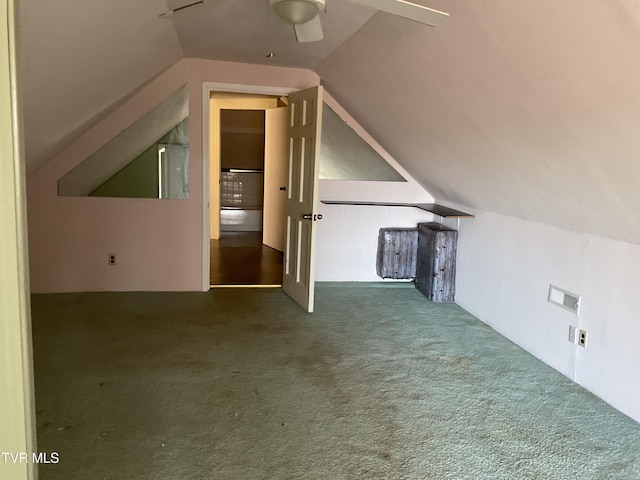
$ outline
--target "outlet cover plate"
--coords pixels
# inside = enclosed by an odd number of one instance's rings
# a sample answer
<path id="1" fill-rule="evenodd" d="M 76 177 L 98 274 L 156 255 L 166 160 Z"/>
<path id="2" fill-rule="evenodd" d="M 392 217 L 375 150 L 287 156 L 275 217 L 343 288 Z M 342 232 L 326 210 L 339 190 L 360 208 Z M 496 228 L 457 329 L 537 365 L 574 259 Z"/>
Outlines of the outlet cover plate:
<path id="1" fill-rule="evenodd" d="M 582 346 L 580 347 L 586 348 L 587 346 L 587 331 L 582 329 L 581 328 L 578 332 L 577 341 L 577 345 Z"/>

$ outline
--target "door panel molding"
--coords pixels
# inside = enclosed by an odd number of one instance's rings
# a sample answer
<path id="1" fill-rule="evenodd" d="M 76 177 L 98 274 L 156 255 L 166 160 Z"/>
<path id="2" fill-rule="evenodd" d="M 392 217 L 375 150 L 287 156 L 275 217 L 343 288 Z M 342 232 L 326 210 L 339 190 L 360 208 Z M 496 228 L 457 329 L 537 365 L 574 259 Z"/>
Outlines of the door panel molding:
<path id="1" fill-rule="evenodd" d="M 287 225 L 284 257 L 283 290 L 309 312 L 314 312 L 315 252 L 319 163 L 322 117 L 322 87 L 320 86 L 289 94 L 289 165 L 286 208 Z"/>

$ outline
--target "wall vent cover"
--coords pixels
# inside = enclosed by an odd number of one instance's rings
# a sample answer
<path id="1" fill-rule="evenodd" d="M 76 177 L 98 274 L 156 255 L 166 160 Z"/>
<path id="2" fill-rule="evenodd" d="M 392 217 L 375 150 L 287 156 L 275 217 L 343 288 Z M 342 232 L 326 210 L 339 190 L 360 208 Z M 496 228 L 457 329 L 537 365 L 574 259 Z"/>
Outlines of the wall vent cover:
<path id="1" fill-rule="evenodd" d="M 549 302 L 557 305 L 577 315 L 579 311 L 580 303 L 580 296 L 573 293 L 571 293 L 550 284 L 548 298 Z"/>

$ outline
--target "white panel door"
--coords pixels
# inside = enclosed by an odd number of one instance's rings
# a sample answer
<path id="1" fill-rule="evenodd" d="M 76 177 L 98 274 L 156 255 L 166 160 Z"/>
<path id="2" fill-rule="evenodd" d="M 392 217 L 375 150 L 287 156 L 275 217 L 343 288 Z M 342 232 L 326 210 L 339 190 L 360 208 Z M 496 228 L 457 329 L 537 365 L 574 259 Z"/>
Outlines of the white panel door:
<path id="1" fill-rule="evenodd" d="M 265 143 L 264 166 L 264 192 L 263 215 L 263 244 L 283 253 L 285 240 L 285 209 L 288 156 L 288 107 L 265 109 Z"/>
<path id="2" fill-rule="evenodd" d="M 288 132 L 289 140 L 288 171 L 285 210 L 286 221 L 283 284 L 283 290 L 309 312 L 314 310 L 314 296 L 316 221 L 320 219 L 317 213 L 317 192 L 319 169 L 319 158 L 322 117 L 322 87 L 320 86 L 289 94 L 289 111 Z"/>

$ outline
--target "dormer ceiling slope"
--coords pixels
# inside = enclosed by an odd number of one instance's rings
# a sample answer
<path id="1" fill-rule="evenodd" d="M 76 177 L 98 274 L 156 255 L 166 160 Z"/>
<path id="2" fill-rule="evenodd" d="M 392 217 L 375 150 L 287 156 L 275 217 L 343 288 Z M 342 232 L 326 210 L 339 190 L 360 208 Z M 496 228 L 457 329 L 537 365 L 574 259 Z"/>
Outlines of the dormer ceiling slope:
<path id="1" fill-rule="evenodd" d="M 179 0 L 57 2 L 20 1 L 21 76 L 28 164 L 33 170 L 126 96 L 183 56 L 315 69 L 335 98 L 438 200 L 640 244 L 640 134 L 640 5 L 634 0 L 488 0 L 413 0 L 423 5 L 448 12 L 452 16 L 440 26 L 431 28 L 341 0 L 326 0 L 326 11 L 321 12 L 325 41 L 298 45 L 291 28 L 273 15 L 266 0 L 221 0 L 199 8 L 198 14 L 177 15 L 173 20 L 159 19 L 161 12 L 190 2 Z"/>
<path id="2" fill-rule="evenodd" d="M 22 104 L 27 170 L 32 172 L 103 118 L 131 93 L 183 57 L 182 50 L 174 28 L 170 23 L 158 21 L 158 17 L 166 8 L 165 0 L 134 0 L 84 1 L 62 0 L 49 1 L 19 0 L 18 4 L 18 50 L 19 86 Z"/>
<path id="3" fill-rule="evenodd" d="M 475 2 L 467 0 L 448 4 L 451 19 L 439 29 L 424 29 L 388 16 L 377 15 L 351 39 L 315 69 L 336 97 L 424 187 L 440 200 L 640 244 L 640 133 L 640 5 L 624 0 L 508 1 Z"/>

